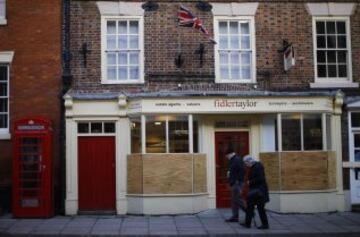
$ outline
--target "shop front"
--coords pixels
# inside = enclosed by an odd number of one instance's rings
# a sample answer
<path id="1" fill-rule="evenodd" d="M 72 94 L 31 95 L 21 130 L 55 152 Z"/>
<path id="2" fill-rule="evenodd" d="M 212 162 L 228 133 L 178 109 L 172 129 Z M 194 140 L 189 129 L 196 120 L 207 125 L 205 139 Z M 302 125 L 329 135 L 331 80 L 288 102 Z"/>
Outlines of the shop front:
<path id="1" fill-rule="evenodd" d="M 227 163 L 224 152 L 229 144 L 235 147 L 238 154 L 242 155 L 250 154 L 263 162 L 271 192 L 271 201 L 268 206 L 272 210 L 283 212 L 318 212 L 343 210 L 345 198 L 342 189 L 341 136 L 341 117 L 342 95 L 322 93 L 314 94 L 299 93 L 259 94 L 172 94 L 150 93 L 146 94 L 116 95 L 91 95 L 73 94 L 65 96 L 67 144 L 67 183 L 66 214 L 73 214 L 92 212 L 108 212 L 140 214 L 169 214 L 194 213 L 208 209 L 230 207 L 229 190 L 226 179 Z M 83 193 L 92 193 L 84 198 Z"/>

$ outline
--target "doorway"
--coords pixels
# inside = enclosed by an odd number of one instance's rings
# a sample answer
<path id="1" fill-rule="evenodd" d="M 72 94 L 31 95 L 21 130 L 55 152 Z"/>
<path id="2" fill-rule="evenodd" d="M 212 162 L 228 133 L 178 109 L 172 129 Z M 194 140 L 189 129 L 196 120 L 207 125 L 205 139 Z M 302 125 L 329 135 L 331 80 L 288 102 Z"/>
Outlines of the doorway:
<path id="1" fill-rule="evenodd" d="M 79 189 L 79 212 L 115 212 L 115 202 L 116 197 L 115 188 L 115 137 L 109 136 L 94 136 L 92 137 L 78 137 L 78 157 L 79 165 L 78 163 L 79 171 L 78 175 Z"/>
<path id="2" fill-rule="evenodd" d="M 236 154 L 238 154 L 241 158 L 249 153 L 249 131 L 241 131 L 237 132 L 215 132 L 215 137 L 216 171 L 216 208 L 228 208 L 231 206 L 230 189 L 227 178 L 228 164 L 228 160 L 225 156 L 226 148 L 231 144 L 235 150 Z"/>

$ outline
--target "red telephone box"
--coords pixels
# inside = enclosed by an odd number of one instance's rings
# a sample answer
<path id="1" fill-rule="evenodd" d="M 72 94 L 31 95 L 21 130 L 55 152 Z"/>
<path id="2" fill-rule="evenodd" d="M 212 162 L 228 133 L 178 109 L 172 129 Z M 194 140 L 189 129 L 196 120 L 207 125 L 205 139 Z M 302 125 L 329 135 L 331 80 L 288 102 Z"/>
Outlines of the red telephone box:
<path id="1" fill-rule="evenodd" d="M 13 159 L 13 213 L 14 217 L 51 217 L 53 214 L 52 169 L 52 141 L 53 137 L 51 123 L 49 119 L 41 117 L 34 117 L 19 120 L 15 122 L 13 132 L 14 136 Z"/>

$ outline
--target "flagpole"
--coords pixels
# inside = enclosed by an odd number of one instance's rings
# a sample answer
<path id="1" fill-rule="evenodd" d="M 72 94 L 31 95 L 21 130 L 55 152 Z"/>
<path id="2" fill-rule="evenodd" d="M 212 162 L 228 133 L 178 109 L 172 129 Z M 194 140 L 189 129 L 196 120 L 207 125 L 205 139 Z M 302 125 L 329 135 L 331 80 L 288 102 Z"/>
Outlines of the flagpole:
<path id="1" fill-rule="evenodd" d="M 180 38 L 181 34 L 179 27 L 179 24 L 178 19 L 179 18 L 175 17 L 175 21 L 178 35 L 177 40 L 178 45 L 177 48 L 176 57 L 175 55 L 176 64 L 177 68 L 181 68 L 182 62 L 181 51 L 182 47 Z"/>

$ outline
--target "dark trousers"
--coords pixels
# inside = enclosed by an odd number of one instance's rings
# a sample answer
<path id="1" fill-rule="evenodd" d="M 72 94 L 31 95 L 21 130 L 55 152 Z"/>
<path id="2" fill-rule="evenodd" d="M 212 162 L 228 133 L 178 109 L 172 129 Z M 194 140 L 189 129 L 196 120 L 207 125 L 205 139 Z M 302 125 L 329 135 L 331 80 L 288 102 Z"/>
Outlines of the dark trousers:
<path id="1" fill-rule="evenodd" d="M 242 201 L 240 193 L 242 187 L 241 187 L 242 185 L 237 182 L 232 186 L 231 187 L 231 201 L 232 217 L 237 218 L 239 217 L 239 210 L 242 206 Z"/>
<path id="2" fill-rule="evenodd" d="M 251 221 L 254 215 L 254 210 L 256 204 L 258 211 L 259 215 L 259 216 L 263 226 L 268 226 L 268 221 L 265 209 L 265 205 L 264 203 L 254 204 L 256 203 L 249 203 L 246 209 L 246 216 L 245 223 L 247 226 L 251 226 Z"/>

